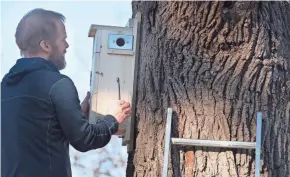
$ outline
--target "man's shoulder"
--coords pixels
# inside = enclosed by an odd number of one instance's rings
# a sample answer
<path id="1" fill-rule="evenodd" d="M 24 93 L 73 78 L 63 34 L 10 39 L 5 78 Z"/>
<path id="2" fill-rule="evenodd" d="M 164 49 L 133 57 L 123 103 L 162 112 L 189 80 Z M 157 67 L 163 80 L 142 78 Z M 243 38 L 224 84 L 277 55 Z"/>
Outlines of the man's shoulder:
<path id="1" fill-rule="evenodd" d="M 31 85 L 31 87 L 36 88 L 38 88 L 36 92 L 34 93 L 37 94 L 42 95 L 46 97 L 46 99 L 50 99 L 51 93 L 56 89 L 63 89 L 64 92 L 68 92 L 68 88 L 70 88 L 74 87 L 74 84 L 71 78 L 68 76 L 64 74 L 62 74 L 58 72 L 54 72 L 46 70 L 44 71 L 40 71 L 37 73 L 36 71 L 32 76 L 31 74 L 31 78 L 26 78 L 30 80 L 36 79 L 32 82 L 35 83 Z"/>
<path id="2" fill-rule="evenodd" d="M 60 79 L 55 82 L 51 87 L 49 92 L 49 96 L 57 99 L 51 99 L 55 101 L 56 100 L 65 99 L 65 100 L 69 98 L 70 99 L 78 98 L 78 93 L 75 85 L 71 78 L 70 78 L 67 76 L 62 74 Z"/>
<path id="3" fill-rule="evenodd" d="M 64 74 L 58 72 L 48 71 L 50 70 L 46 70 L 42 71 L 38 71 L 41 73 L 34 73 L 37 75 L 41 75 L 44 81 L 49 81 L 53 83 L 51 84 L 54 84 L 59 81 L 63 79 L 67 79 L 71 81 L 72 83 L 72 79 L 68 76 Z"/>
<path id="4" fill-rule="evenodd" d="M 69 77 L 59 72 L 57 72 L 49 70 L 40 70 L 35 73 L 36 75 L 37 73 L 37 72 L 45 77 L 52 79 L 56 78 L 54 79 L 60 78 Z"/>
<path id="5" fill-rule="evenodd" d="M 75 87 L 73 80 L 68 76 L 63 74 L 61 74 L 57 77 L 58 78 L 54 80 L 53 86 L 61 84 L 62 85 L 67 85 Z"/>
<path id="6" fill-rule="evenodd" d="M 52 89 L 52 88 L 57 86 L 58 87 L 71 88 L 75 88 L 75 85 L 72 79 L 68 76 L 64 74 L 59 73 L 51 72 L 48 71 L 45 75 L 44 73 L 46 79 L 49 80 L 50 84 L 48 85 L 50 85 L 50 89 Z"/>
<path id="7" fill-rule="evenodd" d="M 46 90 L 45 92 L 49 91 L 52 87 L 58 83 L 63 81 L 64 80 L 68 81 L 73 83 L 72 79 L 68 76 L 64 74 L 58 73 L 60 72 L 55 72 L 48 70 L 39 70 L 41 71 L 37 71 L 26 78 L 27 82 L 27 83 L 31 83 L 31 87 L 38 88 L 42 90 Z"/>

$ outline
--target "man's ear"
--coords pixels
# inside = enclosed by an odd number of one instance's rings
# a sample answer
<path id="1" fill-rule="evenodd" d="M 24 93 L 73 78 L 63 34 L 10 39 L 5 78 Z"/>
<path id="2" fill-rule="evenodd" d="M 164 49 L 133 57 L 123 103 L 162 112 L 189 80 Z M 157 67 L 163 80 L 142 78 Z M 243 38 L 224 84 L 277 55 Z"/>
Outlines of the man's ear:
<path id="1" fill-rule="evenodd" d="M 50 43 L 47 41 L 44 40 L 40 42 L 40 45 L 41 49 L 45 51 L 46 52 L 51 53 L 51 49 L 52 51 Z"/>

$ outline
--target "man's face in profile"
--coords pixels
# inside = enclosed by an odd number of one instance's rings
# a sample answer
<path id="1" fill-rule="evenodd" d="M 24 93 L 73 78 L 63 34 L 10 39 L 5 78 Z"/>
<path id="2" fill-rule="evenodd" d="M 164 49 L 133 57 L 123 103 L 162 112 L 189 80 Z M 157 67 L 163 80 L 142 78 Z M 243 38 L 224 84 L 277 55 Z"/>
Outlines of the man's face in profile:
<path id="1" fill-rule="evenodd" d="M 66 40 L 66 30 L 64 25 L 61 21 L 57 20 L 56 23 L 55 22 L 57 28 L 56 31 L 55 37 L 52 41 L 52 51 L 50 56 L 50 60 L 55 64 L 59 71 L 65 68 L 66 66 L 65 56 L 66 50 L 69 46 Z"/>

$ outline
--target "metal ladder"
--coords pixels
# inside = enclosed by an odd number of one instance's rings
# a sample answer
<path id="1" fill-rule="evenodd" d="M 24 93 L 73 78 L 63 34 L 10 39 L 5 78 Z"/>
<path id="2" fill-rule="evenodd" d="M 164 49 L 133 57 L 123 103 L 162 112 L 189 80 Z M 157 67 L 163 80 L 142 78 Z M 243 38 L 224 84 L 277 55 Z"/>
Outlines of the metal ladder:
<path id="1" fill-rule="evenodd" d="M 168 165 L 170 146 L 171 144 L 176 145 L 200 146 L 214 147 L 227 148 L 232 148 L 251 149 L 255 149 L 255 177 L 259 177 L 260 175 L 260 159 L 261 141 L 262 119 L 262 113 L 260 112 L 257 113 L 257 117 L 256 138 L 256 142 L 250 142 L 230 141 L 208 140 L 193 139 L 175 138 L 171 138 L 171 134 L 172 112 L 172 108 L 168 108 L 167 117 L 166 127 L 165 138 L 165 143 L 164 160 L 163 173 L 162 177 L 167 177 L 168 173 Z"/>

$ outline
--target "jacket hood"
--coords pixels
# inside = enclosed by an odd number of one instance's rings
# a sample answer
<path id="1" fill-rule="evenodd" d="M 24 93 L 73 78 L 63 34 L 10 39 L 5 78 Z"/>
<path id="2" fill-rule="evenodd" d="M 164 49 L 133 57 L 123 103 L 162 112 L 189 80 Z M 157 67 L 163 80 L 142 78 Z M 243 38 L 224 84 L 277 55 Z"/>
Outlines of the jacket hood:
<path id="1" fill-rule="evenodd" d="M 16 63 L 4 77 L 2 81 L 3 84 L 10 85 L 14 85 L 20 82 L 26 75 L 39 70 L 44 69 L 50 70 L 55 72 L 59 72 L 55 65 L 50 61 L 42 58 L 34 57 L 36 58 L 24 58 L 18 59 Z"/>

